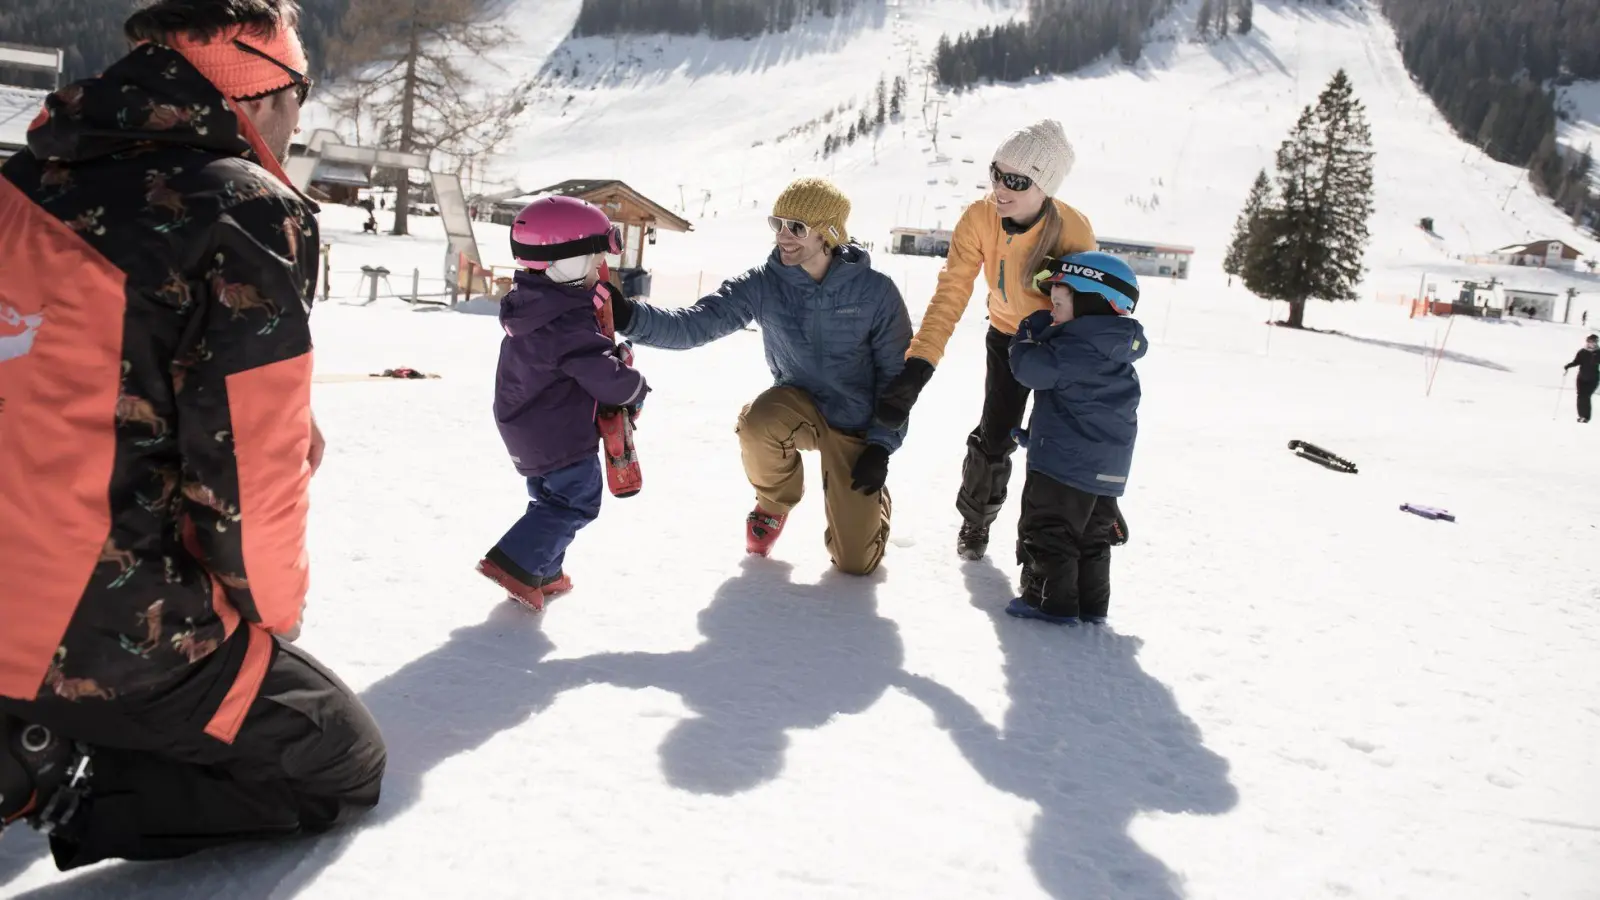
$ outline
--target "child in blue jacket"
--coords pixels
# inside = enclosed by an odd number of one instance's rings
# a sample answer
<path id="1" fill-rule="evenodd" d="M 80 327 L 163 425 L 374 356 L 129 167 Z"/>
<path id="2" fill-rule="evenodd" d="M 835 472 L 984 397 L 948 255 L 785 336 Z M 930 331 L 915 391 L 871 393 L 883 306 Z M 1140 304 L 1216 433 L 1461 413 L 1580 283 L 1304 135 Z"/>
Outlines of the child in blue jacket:
<path id="1" fill-rule="evenodd" d="M 1027 448 L 1027 468 L 1018 541 L 1018 562 L 1023 566 L 1022 593 L 1006 610 L 1010 615 L 1064 625 L 1105 622 L 1110 598 L 1110 551 L 1120 519 L 1117 500 L 1126 488 L 1136 436 L 1140 385 L 1133 363 L 1144 356 L 1148 348 L 1141 324 L 1131 317 L 1138 299 L 1137 277 L 1126 263 L 1107 253 L 1087 252 L 1056 259 L 1037 277 L 1041 287 L 1049 286 L 1053 310 L 1036 312 L 1021 323 L 1010 347 L 1010 366 L 1018 382 L 1036 393 L 1028 431 L 1020 435 Z"/>

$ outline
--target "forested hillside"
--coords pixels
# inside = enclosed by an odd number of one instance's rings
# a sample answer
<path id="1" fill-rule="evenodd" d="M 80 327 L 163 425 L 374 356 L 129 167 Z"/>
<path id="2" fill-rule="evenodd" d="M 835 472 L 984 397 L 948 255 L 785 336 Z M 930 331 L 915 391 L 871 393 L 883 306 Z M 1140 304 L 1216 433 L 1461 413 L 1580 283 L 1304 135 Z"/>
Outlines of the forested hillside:
<path id="1" fill-rule="evenodd" d="M 1575 79 L 1600 79 L 1600 0 L 1391 0 L 1381 0 L 1381 6 L 1396 30 L 1407 67 L 1458 134 L 1497 160 L 1528 167 L 1534 184 L 1580 221 L 1595 205 L 1587 189 L 1589 165 L 1586 159 L 1563 157 L 1555 140 L 1556 115 L 1551 86 Z"/>
<path id="2" fill-rule="evenodd" d="M 1136 61 L 1143 51 L 1145 31 L 1173 9 L 1173 0 L 1029 0 L 1026 18 L 941 41 L 935 63 L 940 82 L 958 89 L 983 80 L 1012 80 L 1039 74 L 1062 74 L 1071 72 L 1115 50 L 1127 64 Z M 1242 0 L 1242 8 L 1248 9 L 1250 0 Z"/>
<path id="3" fill-rule="evenodd" d="M 849 11 L 858 0 L 584 0 L 575 31 L 578 36 L 635 33 L 707 34 L 715 38 L 742 38 L 786 30 L 806 17 L 814 15 L 830 16 Z"/>
<path id="4" fill-rule="evenodd" d="M 73 80 L 97 73 L 128 50 L 122 34 L 122 24 L 139 0 L 3 0 L 0 4 L 0 41 L 59 48 L 65 50 L 65 80 Z M 302 32 L 312 64 L 314 75 L 326 76 L 328 53 L 349 0 L 302 0 Z M 49 86 L 48 78 L 0 69 L 0 80 L 27 85 Z"/>

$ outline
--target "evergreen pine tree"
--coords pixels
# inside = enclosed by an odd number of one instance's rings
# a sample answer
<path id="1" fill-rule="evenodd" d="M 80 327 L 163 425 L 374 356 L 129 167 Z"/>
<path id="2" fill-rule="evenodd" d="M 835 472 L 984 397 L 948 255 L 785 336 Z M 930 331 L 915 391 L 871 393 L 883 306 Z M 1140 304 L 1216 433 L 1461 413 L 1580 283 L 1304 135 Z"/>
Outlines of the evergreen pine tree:
<path id="1" fill-rule="evenodd" d="M 1236 31 L 1241 35 L 1250 33 L 1253 26 L 1253 0 L 1240 0 L 1238 11 L 1238 21 Z"/>
<path id="2" fill-rule="evenodd" d="M 1269 205 L 1272 199 L 1272 188 L 1265 169 L 1259 172 L 1237 221 L 1223 264 L 1224 271 L 1231 276 L 1241 275 L 1246 262 L 1250 239 L 1263 209 Z"/>
<path id="3" fill-rule="evenodd" d="M 876 89 L 876 112 L 874 121 L 876 125 L 881 126 L 884 124 L 887 118 L 887 87 L 885 79 L 881 77 Z"/>
<path id="4" fill-rule="evenodd" d="M 1214 8 L 1211 0 L 1203 0 L 1198 12 L 1196 26 L 1198 36 L 1203 40 L 1207 40 L 1211 35 Z"/>
<path id="5" fill-rule="evenodd" d="M 1542 136 L 1528 166 L 1530 180 L 1536 188 L 1548 195 L 1553 196 L 1559 191 L 1563 177 L 1565 168 L 1554 133 L 1550 131 Z"/>
<path id="6" fill-rule="evenodd" d="M 1573 161 L 1566 172 L 1564 183 L 1556 197 L 1557 204 L 1565 211 L 1569 213 L 1573 222 L 1582 226 L 1596 201 L 1591 191 L 1593 165 L 1590 147 L 1586 147 Z"/>
<path id="7" fill-rule="evenodd" d="M 1476 142 L 1480 149 L 1489 147 L 1494 144 L 1497 133 L 1496 129 L 1500 119 L 1501 106 L 1496 102 L 1490 105 L 1489 110 L 1478 131 Z"/>
<path id="8" fill-rule="evenodd" d="M 1341 69 L 1334 76 L 1313 107 L 1307 107 L 1277 154 L 1278 199 L 1258 216 L 1242 272 L 1247 287 L 1260 296 L 1290 303 L 1289 327 L 1303 328 L 1304 308 L 1308 299 L 1354 300 L 1356 284 L 1362 275 L 1373 192 L 1371 137 L 1362 104 L 1355 98 L 1347 74 Z"/>
<path id="9" fill-rule="evenodd" d="M 1122 22 L 1118 48 L 1121 59 L 1125 65 L 1132 66 L 1138 62 L 1144 46 L 1143 31 L 1145 26 L 1141 21 L 1136 11 L 1131 8 Z"/>

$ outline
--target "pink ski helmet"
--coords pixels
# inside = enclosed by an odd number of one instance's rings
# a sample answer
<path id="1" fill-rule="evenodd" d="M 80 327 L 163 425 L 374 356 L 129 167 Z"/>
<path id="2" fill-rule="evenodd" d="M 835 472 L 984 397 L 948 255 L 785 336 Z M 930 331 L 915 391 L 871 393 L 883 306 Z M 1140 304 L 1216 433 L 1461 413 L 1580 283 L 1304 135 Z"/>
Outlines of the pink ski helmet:
<path id="1" fill-rule="evenodd" d="M 548 270 L 553 263 L 563 260 L 605 253 L 617 254 L 622 252 L 622 235 L 620 229 L 611 223 L 603 211 L 588 202 L 566 196 L 549 196 L 533 201 L 517 215 L 511 230 L 510 240 L 513 257 L 519 266 L 538 271 Z"/>

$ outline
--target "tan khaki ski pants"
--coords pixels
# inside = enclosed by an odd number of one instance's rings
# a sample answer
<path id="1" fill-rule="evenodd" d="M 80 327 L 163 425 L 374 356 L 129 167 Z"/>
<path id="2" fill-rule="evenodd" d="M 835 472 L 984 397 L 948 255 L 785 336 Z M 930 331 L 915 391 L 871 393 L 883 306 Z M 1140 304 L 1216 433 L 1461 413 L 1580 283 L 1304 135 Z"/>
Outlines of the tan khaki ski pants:
<path id="1" fill-rule="evenodd" d="M 817 451 L 821 458 L 827 526 L 824 541 L 835 565 L 847 574 L 866 575 L 874 571 L 882 561 L 889 536 L 892 504 L 888 488 L 868 496 L 852 489 L 852 469 L 866 445 L 864 438 L 831 429 L 807 392 L 793 387 L 773 387 L 742 409 L 737 424 L 745 470 L 762 510 L 775 516 L 787 515 L 800 501 L 804 493 L 804 469 L 798 451 Z"/>

